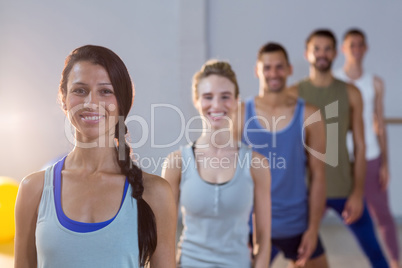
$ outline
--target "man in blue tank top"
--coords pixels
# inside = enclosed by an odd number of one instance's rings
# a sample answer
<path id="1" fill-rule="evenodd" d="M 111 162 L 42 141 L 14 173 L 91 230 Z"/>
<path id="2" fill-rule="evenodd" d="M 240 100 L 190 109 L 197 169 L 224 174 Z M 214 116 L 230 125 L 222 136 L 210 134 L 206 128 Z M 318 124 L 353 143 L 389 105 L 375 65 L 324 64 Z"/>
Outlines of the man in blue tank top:
<path id="1" fill-rule="evenodd" d="M 325 134 L 324 123 L 320 119 L 320 113 L 318 109 L 310 105 L 305 104 L 302 100 L 289 95 L 285 91 L 287 78 L 292 72 L 292 67 L 289 62 L 286 50 L 281 45 L 274 43 L 268 43 L 259 50 L 255 71 L 259 81 L 259 95 L 254 98 L 247 100 L 242 109 L 242 140 L 256 151 L 266 156 L 270 164 L 272 179 L 271 191 L 272 207 L 272 260 L 280 250 L 284 253 L 285 257 L 298 266 L 311 267 L 328 267 L 326 257 L 318 235 L 319 227 L 325 204 L 325 182 L 323 156 L 325 149 Z M 309 186 L 308 188 L 305 176 L 307 167 L 310 171 Z"/>

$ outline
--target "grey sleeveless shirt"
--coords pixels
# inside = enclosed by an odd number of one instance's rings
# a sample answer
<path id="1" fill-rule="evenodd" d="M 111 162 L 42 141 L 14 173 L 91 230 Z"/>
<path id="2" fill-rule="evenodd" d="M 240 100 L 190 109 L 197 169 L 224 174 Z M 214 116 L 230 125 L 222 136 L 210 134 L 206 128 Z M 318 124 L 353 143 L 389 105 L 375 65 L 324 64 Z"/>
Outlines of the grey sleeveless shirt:
<path id="1" fill-rule="evenodd" d="M 192 267 L 212 267 L 217 268 L 221 267 L 242 268 L 251 267 L 250 254 L 248 247 L 248 239 L 249 229 L 248 222 L 253 203 L 254 183 L 250 173 L 250 167 L 252 156 L 252 149 L 243 144 L 240 148 L 234 176 L 231 180 L 223 184 L 214 184 L 206 182 L 199 175 L 191 146 L 187 146 L 181 149 L 182 159 L 182 172 L 180 186 L 180 201 L 184 228 L 179 242 L 180 256 L 180 267 L 187 268 Z"/>
<path id="2" fill-rule="evenodd" d="M 135 268 L 139 267 L 139 259 L 137 224 L 137 207 L 136 200 L 131 197 L 131 187 L 130 185 L 120 210 L 113 221 L 109 224 L 101 229 L 92 232 L 82 233 L 72 231 L 61 225 L 57 217 L 55 209 L 54 190 L 53 180 L 54 176 L 54 166 L 50 166 L 46 171 L 43 191 L 39 207 L 35 238 L 36 236 L 37 260 L 37 268 L 97 268 L 101 267 L 114 268 Z"/>

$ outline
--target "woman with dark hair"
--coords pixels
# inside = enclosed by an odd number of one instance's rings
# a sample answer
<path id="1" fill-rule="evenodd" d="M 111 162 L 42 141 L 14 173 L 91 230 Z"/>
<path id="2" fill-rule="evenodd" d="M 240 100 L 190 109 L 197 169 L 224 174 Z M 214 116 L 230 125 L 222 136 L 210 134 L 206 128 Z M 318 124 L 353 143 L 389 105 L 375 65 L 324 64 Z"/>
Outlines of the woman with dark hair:
<path id="1" fill-rule="evenodd" d="M 202 134 L 194 143 L 184 147 L 177 151 L 170 154 L 165 163 L 162 175 L 171 185 L 176 202 L 180 204 L 183 215 L 183 230 L 179 244 L 178 265 L 183 268 L 198 267 L 234 267 L 249 268 L 252 263 L 248 246 L 249 227 L 248 223 L 251 210 L 254 205 L 256 238 L 253 267 L 264 268 L 269 266 L 271 221 L 270 184 L 271 180 L 269 166 L 267 159 L 247 146 L 236 140 L 234 130 L 238 101 L 239 89 L 235 75 L 229 63 L 221 61 L 210 60 L 193 76 L 193 101 L 202 121 Z"/>
<path id="2" fill-rule="evenodd" d="M 94 267 L 142 267 L 148 264 L 152 267 L 174 267 L 174 241 L 176 210 L 172 193 L 168 183 L 159 177 L 141 171 L 131 160 L 131 150 L 125 139 L 127 128 L 124 123 L 132 105 L 134 94 L 133 86 L 126 67 L 120 58 L 112 51 L 103 47 L 87 45 L 76 49 L 67 57 L 60 82 L 59 96 L 63 110 L 75 129 L 75 147 L 67 156 L 46 170 L 28 175 L 21 183 L 16 204 L 15 267 L 89 268 Z"/>

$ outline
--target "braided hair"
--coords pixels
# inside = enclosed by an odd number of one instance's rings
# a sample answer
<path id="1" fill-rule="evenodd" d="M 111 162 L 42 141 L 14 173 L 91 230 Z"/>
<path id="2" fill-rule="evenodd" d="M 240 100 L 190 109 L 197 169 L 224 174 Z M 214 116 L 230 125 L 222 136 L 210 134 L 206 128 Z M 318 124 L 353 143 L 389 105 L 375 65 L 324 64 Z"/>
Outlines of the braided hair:
<path id="1" fill-rule="evenodd" d="M 78 62 L 86 61 L 103 66 L 108 74 L 116 94 L 119 112 L 119 122 L 115 128 L 115 137 L 118 151 L 117 158 L 122 173 L 127 177 L 132 189 L 132 197 L 136 199 L 138 215 L 138 235 L 139 257 L 139 262 L 141 266 L 145 266 L 149 261 L 156 248 L 157 242 L 157 234 L 155 217 L 151 208 L 148 204 L 142 197 L 144 190 L 142 170 L 130 159 L 131 149 L 126 143 L 127 127 L 124 122 L 131 108 L 134 97 L 134 88 L 125 65 L 118 55 L 106 48 L 100 46 L 86 45 L 73 50 L 66 59 L 59 87 L 59 101 L 65 103 L 67 92 L 68 77 L 74 65 Z"/>

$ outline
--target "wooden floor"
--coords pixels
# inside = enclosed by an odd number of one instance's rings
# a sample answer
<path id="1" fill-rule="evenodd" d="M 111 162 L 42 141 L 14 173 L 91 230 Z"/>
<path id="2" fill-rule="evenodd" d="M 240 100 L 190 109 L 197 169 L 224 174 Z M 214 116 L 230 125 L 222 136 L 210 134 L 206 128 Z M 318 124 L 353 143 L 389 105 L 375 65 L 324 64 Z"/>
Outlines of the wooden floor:
<path id="1" fill-rule="evenodd" d="M 322 224 L 320 232 L 320 235 L 326 251 L 330 267 L 339 268 L 369 268 L 371 267 L 362 252 L 354 238 L 346 227 L 339 222 L 327 222 Z M 272 268 L 286 268 L 287 263 L 282 256 L 278 256 L 273 264 Z M 402 242 L 402 225 L 401 222 L 398 226 L 399 241 Z M 400 250 L 401 254 L 402 257 L 402 250 Z"/>
<path id="2" fill-rule="evenodd" d="M 324 222 L 322 225 L 320 234 L 324 243 L 329 261 L 330 267 L 341 268 L 368 268 L 370 267 L 362 252 L 354 239 L 346 228 L 338 222 Z M 0 244 L 0 268 L 13 268 L 13 243 L 12 243 Z M 271 268 L 285 268 L 287 265 L 285 260 L 279 255 Z M 398 221 L 399 241 L 402 242 L 402 225 L 400 221 Z"/>

